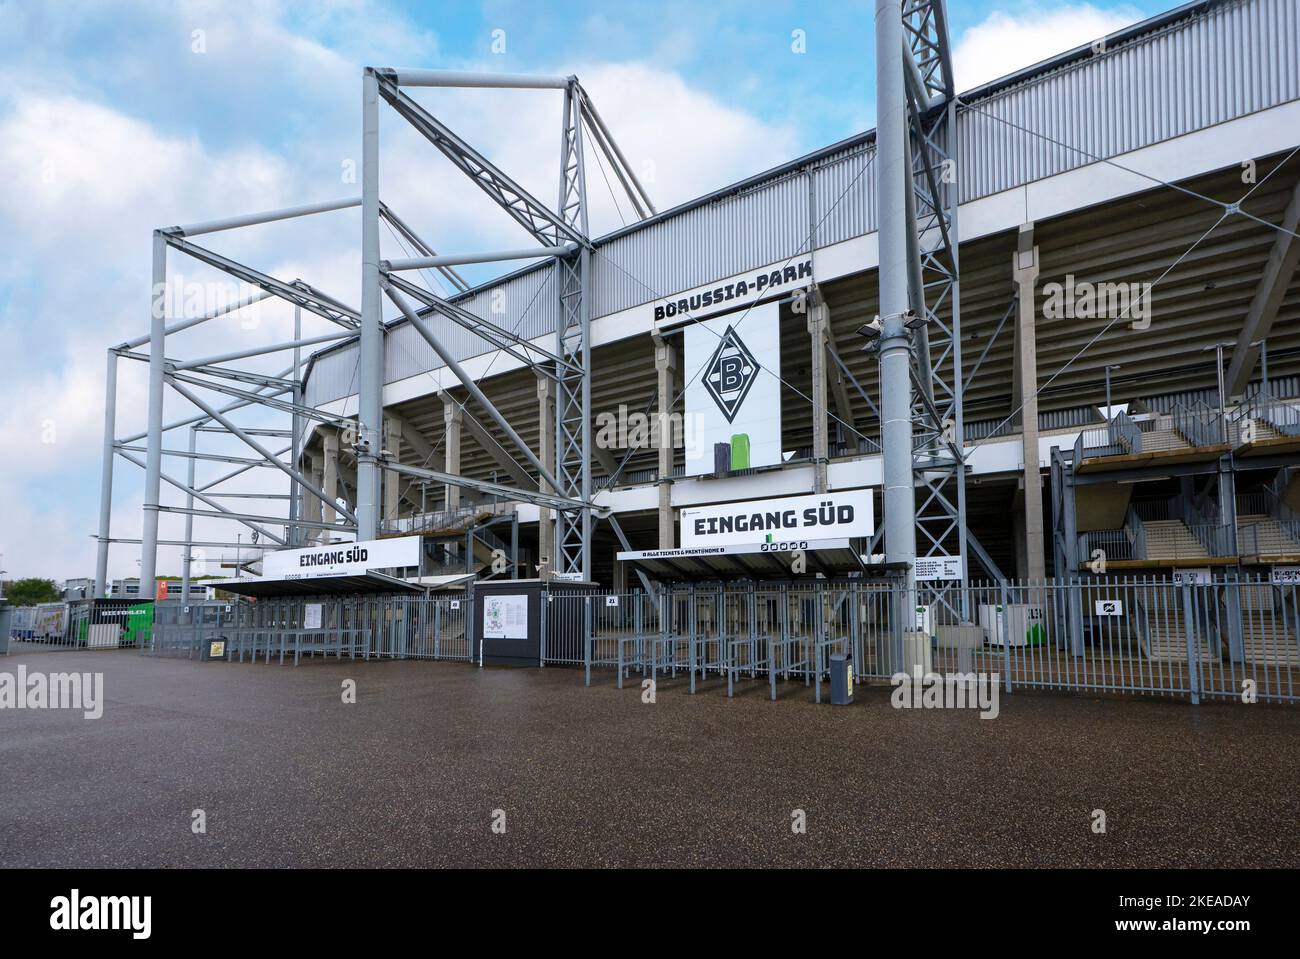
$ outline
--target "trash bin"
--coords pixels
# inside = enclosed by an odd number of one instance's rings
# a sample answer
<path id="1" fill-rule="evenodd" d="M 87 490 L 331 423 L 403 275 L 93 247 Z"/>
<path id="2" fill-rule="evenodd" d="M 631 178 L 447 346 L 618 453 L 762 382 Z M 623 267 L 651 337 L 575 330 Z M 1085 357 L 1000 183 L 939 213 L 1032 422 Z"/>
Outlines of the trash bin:
<path id="1" fill-rule="evenodd" d="M 225 661 L 227 657 L 227 640 L 225 636 L 205 638 L 200 648 L 200 661 Z"/>
<path id="2" fill-rule="evenodd" d="M 831 703 L 835 705 L 847 705 L 853 703 L 853 682 L 851 656 L 846 653 L 835 653 L 830 656 L 831 696 Z"/>

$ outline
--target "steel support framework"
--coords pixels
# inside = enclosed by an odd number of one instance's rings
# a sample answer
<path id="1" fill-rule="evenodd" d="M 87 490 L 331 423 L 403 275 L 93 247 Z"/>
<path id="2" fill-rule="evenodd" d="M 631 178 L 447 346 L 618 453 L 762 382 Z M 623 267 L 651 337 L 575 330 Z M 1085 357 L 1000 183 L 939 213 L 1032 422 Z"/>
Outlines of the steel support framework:
<path id="1" fill-rule="evenodd" d="M 555 451 L 559 494 L 581 500 L 584 505 L 579 513 L 557 511 L 551 570 L 558 576 L 586 581 L 590 579 L 591 502 L 591 469 L 590 298 L 587 290 L 590 274 L 590 244 L 585 241 L 576 255 L 556 262 L 560 280 L 560 308 L 555 351 L 567 365 L 557 368 Z M 565 225 L 586 239 L 588 228 L 580 93 L 575 79 L 565 88 L 562 119 L 559 207 Z"/>
<path id="2" fill-rule="evenodd" d="M 303 491 L 322 496 L 299 472 L 297 460 L 286 465 L 278 457 L 299 447 L 302 424 L 309 420 L 338 423 L 343 420 L 304 406 L 300 347 L 330 342 L 351 334 L 360 326 L 360 313 L 299 279 L 288 283 L 194 244 L 187 237 L 356 207 L 362 200 L 346 199 L 156 230 L 153 235 L 153 281 L 149 332 L 109 349 L 106 376 L 100 518 L 97 536 L 96 597 L 107 595 L 109 550 L 113 543 L 133 543 L 137 540 L 112 536 L 112 502 L 115 460 L 119 457 L 144 469 L 145 483 L 140 568 L 143 595 L 152 595 L 159 545 L 186 545 L 182 560 L 182 594 L 187 594 L 191 578 L 194 542 L 192 516 L 199 515 L 241 523 L 270 542 L 286 546 L 300 539 L 299 499 Z M 294 339 L 268 346 L 187 360 L 167 356 L 168 336 L 235 312 L 273 296 L 295 306 Z M 257 290 L 206 314 L 168 322 L 167 250 L 174 249 Z M 234 512 L 216 500 L 218 486 L 256 467 L 273 467 L 289 475 L 288 516 L 275 519 Z M 149 364 L 148 426 L 145 432 L 122 438 L 116 437 L 117 361 L 122 357 Z M 291 414 L 291 448 L 273 453 L 251 438 L 255 435 L 286 435 L 285 429 L 241 428 L 226 415 L 249 406 Z M 240 457 L 198 450 L 198 433 L 221 432 L 237 437 L 258 456 Z M 274 376 L 221 364 L 292 350 L 295 364 Z M 304 309 L 345 328 L 349 333 L 302 338 L 299 318 Z M 173 422 L 163 422 L 163 400 L 168 384 L 201 411 Z M 158 519 L 163 512 L 186 514 L 184 540 L 160 540 Z M 222 461 L 241 466 L 198 487 L 193 474 L 197 461 Z M 168 456 L 184 457 L 189 463 L 184 483 L 163 472 L 163 459 Z M 163 440 L 166 432 L 190 426 L 187 450 L 165 450 Z M 181 384 L 234 396 L 236 400 L 216 408 Z M 186 507 L 169 507 L 160 503 L 163 482 L 185 493 Z M 195 499 L 211 507 L 211 511 L 194 511 Z M 250 389 L 238 389 L 223 380 L 251 384 Z M 148 342 L 149 354 L 132 352 Z M 144 451 L 143 461 L 130 453 Z M 143 438 L 144 448 L 131 445 Z M 288 393 L 292 401 L 278 399 Z"/>
<path id="3" fill-rule="evenodd" d="M 583 143 L 585 132 L 609 162 L 642 218 L 656 210 L 577 78 L 371 68 L 363 71 L 362 188 L 360 196 L 155 230 L 153 237 L 153 293 L 149 332 L 108 350 L 95 595 L 106 595 L 110 544 L 139 542 L 141 578 L 148 585 L 155 577 L 158 545 L 184 545 L 184 583 L 190 583 L 194 515 L 238 521 L 278 545 L 301 543 L 304 529 L 337 530 L 372 539 L 380 530 L 381 471 L 387 470 L 544 505 L 555 511 L 557 554 L 549 569 L 574 579 L 591 577 L 589 541 L 594 517 L 606 513 L 592 506 L 590 400 L 590 305 L 586 294 L 590 264 Z M 538 487 L 523 467 L 511 472 L 520 489 L 461 476 L 417 470 L 387 460 L 382 448 L 384 361 L 382 300 L 384 289 L 430 340 L 439 342 L 423 321 L 435 317 L 453 322 L 557 384 L 555 465 L 541 462 L 505 424 L 507 435 L 537 472 Z M 379 198 L 378 107 L 382 98 L 540 243 L 538 249 L 441 256 Z M 558 90 L 563 92 L 559 204 L 555 210 L 540 202 L 403 92 L 401 86 Z M 362 208 L 362 304 L 355 309 L 301 280 L 284 281 L 194 243 L 192 237 L 356 207 Z M 561 317 L 551 352 L 396 275 L 394 270 L 435 268 L 461 293 L 469 288 L 452 266 L 516 256 L 554 257 Z M 272 296 L 294 305 L 294 337 L 284 343 L 183 360 L 166 353 L 169 336 Z M 360 337 L 358 412 L 355 420 L 311 408 L 305 402 L 301 348 L 349 336 Z M 253 294 L 205 315 L 167 322 L 167 251 L 178 251 L 254 289 Z M 355 436 L 356 485 L 355 512 L 334 501 L 305 475 L 302 464 L 304 428 L 312 420 Z M 258 498 L 254 493 L 223 494 L 217 486 L 258 467 L 278 469 L 290 478 L 288 494 L 266 493 L 267 500 L 286 500 L 288 515 L 282 519 L 232 511 L 215 498 L 224 495 Z M 145 469 L 144 532 L 139 540 L 112 536 L 113 463 L 118 456 Z M 117 360 L 121 357 L 148 362 L 148 429 L 131 437 L 116 437 Z M 249 407 L 290 415 L 290 430 L 239 426 L 227 414 Z M 257 455 L 235 456 L 199 450 L 198 435 L 212 431 L 236 437 Z M 226 364 L 290 349 L 294 365 L 274 376 Z M 380 260 L 379 222 L 386 221 L 418 255 L 400 260 Z M 302 499 L 309 494 L 356 525 L 322 523 L 306 520 Z M 167 423 L 163 419 L 163 399 L 168 386 L 201 411 Z M 303 310 L 343 327 L 346 333 L 304 338 L 300 329 Z M 163 511 L 187 516 L 184 540 L 160 540 L 157 525 Z M 226 462 L 239 467 L 199 485 L 193 467 L 200 461 Z M 188 460 L 185 483 L 163 473 L 163 460 L 170 455 Z M 188 449 L 164 449 L 165 433 L 189 426 Z M 164 482 L 186 494 L 185 507 L 163 506 L 160 494 Z M 290 447 L 272 453 L 253 436 L 290 436 Z M 194 389 L 224 394 L 235 400 L 216 407 Z M 479 390 L 479 402 L 499 425 L 506 422 Z M 400 299 L 404 292 L 423 304 L 416 313 Z M 195 510 L 196 499 L 212 510 Z M 133 352 L 148 342 L 148 354 Z M 283 536 L 271 531 L 283 522 Z"/>
<path id="4" fill-rule="evenodd" d="M 961 557 L 961 580 L 938 585 L 935 596 L 968 618 L 969 549 L 966 510 L 959 262 L 957 218 L 960 168 L 956 156 L 956 102 L 944 0 L 902 0 L 904 83 L 907 95 L 911 156 L 911 189 L 908 194 L 909 238 L 909 301 L 917 319 L 914 337 L 914 436 L 913 467 L 918 493 L 915 521 L 918 557 L 953 555 Z"/>
<path id="5" fill-rule="evenodd" d="M 419 320 L 432 312 L 451 320 L 555 382 L 555 464 L 541 463 L 535 453 L 505 431 L 537 473 L 540 486 L 549 487 L 564 505 L 555 511 L 554 556 L 544 557 L 547 574 L 578 580 L 590 580 L 593 513 L 590 357 L 590 243 L 583 143 L 586 134 L 606 158 L 641 218 L 654 213 L 654 206 L 576 77 L 533 77 L 371 67 L 365 74 L 375 92 L 541 245 L 539 249 L 490 254 L 436 255 L 403 224 L 401 232 L 424 255 L 378 262 L 374 271 L 399 306 L 404 293 L 422 301 L 426 307 L 417 314 L 402 306 L 417 330 L 441 353 L 435 333 Z M 474 88 L 552 89 L 563 91 L 558 205 L 551 210 L 402 90 L 402 86 Z M 559 315 L 552 353 L 515 334 L 478 317 L 395 275 L 398 271 L 522 256 L 552 256 L 558 281 Z M 474 400 L 500 425 L 504 419 L 479 390 Z M 366 94 L 366 117 L 370 117 L 371 96 Z"/>

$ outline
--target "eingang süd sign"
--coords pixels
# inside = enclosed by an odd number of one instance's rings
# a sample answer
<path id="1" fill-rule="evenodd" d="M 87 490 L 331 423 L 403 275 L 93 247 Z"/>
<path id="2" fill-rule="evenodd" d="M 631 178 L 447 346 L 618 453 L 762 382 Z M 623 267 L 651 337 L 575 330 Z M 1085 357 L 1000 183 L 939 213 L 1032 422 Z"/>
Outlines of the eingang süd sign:
<path id="1" fill-rule="evenodd" d="M 419 566 L 421 536 L 410 536 L 387 539 L 336 544 L 268 552 L 263 559 L 263 577 L 267 579 L 302 579 L 362 575 L 371 570 L 382 570 Z"/>
<path id="2" fill-rule="evenodd" d="M 835 539 L 870 537 L 875 532 L 872 491 L 865 489 L 684 508 L 680 511 L 682 548 L 693 548 L 733 545 L 757 545 L 770 544 L 793 549 L 802 548 L 800 544 Z"/>

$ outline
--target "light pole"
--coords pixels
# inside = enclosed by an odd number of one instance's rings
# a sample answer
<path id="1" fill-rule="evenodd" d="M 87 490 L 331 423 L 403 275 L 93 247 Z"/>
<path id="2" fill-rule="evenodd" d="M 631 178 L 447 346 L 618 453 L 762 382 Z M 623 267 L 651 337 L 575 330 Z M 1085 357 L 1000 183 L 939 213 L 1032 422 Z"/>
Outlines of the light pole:
<path id="1" fill-rule="evenodd" d="M 1113 411 L 1111 387 L 1111 371 L 1122 368 L 1120 364 L 1111 364 L 1104 367 L 1105 381 L 1106 411 L 1106 418 L 1108 422 L 1113 418 Z"/>
<path id="2" fill-rule="evenodd" d="M 1260 356 L 1259 357 L 1261 377 L 1261 391 L 1266 397 L 1269 393 L 1268 367 L 1267 350 L 1267 341 L 1264 339 L 1250 343 L 1251 347 L 1259 347 Z"/>
<path id="3" fill-rule="evenodd" d="M 1226 416 L 1226 393 L 1223 364 L 1223 352 L 1225 347 L 1234 346 L 1233 343 L 1220 342 L 1210 346 L 1203 347 L 1203 351 L 1216 350 L 1216 370 L 1222 440 L 1225 444 L 1229 443 L 1228 430 Z"/>

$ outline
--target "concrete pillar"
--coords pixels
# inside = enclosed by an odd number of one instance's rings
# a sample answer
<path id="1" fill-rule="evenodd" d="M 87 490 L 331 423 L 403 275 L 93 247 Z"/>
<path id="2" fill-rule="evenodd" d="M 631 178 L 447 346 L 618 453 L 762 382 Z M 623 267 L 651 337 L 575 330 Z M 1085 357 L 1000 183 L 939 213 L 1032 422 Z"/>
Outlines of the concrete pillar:
<path id="1" fill-rule="evenodd" d="M 554 472 L 555 395 L 553 381 L 544 375 L 537 374 L 537 385 L 539 428 L 538 457 L 546 468 Z M 546 579 L 554 565 L 554 522 L 551 510 L 542 506 L 539 510 L 538 529 L 538 554 L 539 576 Z M 555 492 L 544 478 L 539 478 L 539 492 Z"/>
<path id="2" fill-rule="evenodd" d="M 627 575 L 626 564 L 617 560 L 617 555 L 620 549 L 616 547 L 613 553 L 615 558 L 613 562 L 613 575 L 612 590 L 616 593 L 623 593 L 627 592 Z"/>
<path id="3" fill-rule="evenodd" d="M 809 306 L 807 323 L 811 341 L 811 386 L 813 441 L 814 493 L 821 494 L 826 492 L 828 483 L 827 476 L 829 452 L 829 425 L 827 407 L 827 356 L 826 345 L 830 328 L 829 308 L 821 299 L 815 287 L 808 301 Z"/>
<path id="4" fill-rule="evenodd" d="M 323 435 L 323 479 L 322 488 L 330 501 L 323 505 L 323 522 L 331 525 L 336 522 L 336 511 L 333 505 L 338 496 L 339 465 L 338 460 L 338 433 L 333 431 L 325 431 Z M 332 536 L 331 530 L 322 530 L 322 541 L 328 541 Z"/>
<path id="5" fill-rule="evenodd" d="M 394 471 L 384 471 L 384 518 L 391 522 L 396 520 L 400 514 L 400 486 L 401 476 Z M 388 418 L 385 422 L 387 436 L 384 446 L 393 462 L 400 462 L 400 457 L 402 438 L 402 422 Z"/>
<path id="6" fill-rule="evenodd" d="M 443 393 L 445 432 L 444 446 L 446 451 L 446 460 L 445 473 L 460 476 L 461 444 L 461 437 L 463 421 L 463 408 L 448 395 Z M 461 488 L 447 483 L 445 487 L 445 503 L 447 511 L 459 508 Z"/>
<path id="7" fill-rule="evenodd" d="M 1045 576 L 1045 545 L 1041 481 L 1038 451 L 1039 442 L 1038 423 L 1036 347 L 1036 310 L 1035 289 L 1039 268 L 1038 248 L 1033 244 L 1034 226 L 1030 223 L 1020 226 L 1017 251 L 1013 256 L 1013 277 L 1017 290 L 1016 364 L 1018 392 L 1013 398 L 1021 410 L 1023 474 L 1023 535 L 1020 544 L 1024 556 L 1023 567 L 1025 577 L 1031 580 L 1042 580 Z"/>
<path id="8" fill-rule="evenodd" d="M 303 455 L 303 467 L 313 484 L 319 488 L 324 490 L 323 461 L 322 456 Z M 305 521 L 316 523 L 320 522 L 323 514 L 322 505 L 319 499 L 313 495 L 309 494 L 304 496 L 303 511 L 303 517 Z M 304 530 L 305 540 L 310 543 L 318 542 L 322 537 L 320 529 L 313 527 L 309 527 Z"/>
<path id="9" fill-rule="evenodd" d="M 675 549 L 675 520 L 671 497 L 676 439 L 672 415 L 676 384 L 677 350 L 671 341 L 655 337 L 655 357 L 658 403 L 658 511 L 659 549 Z"/>

